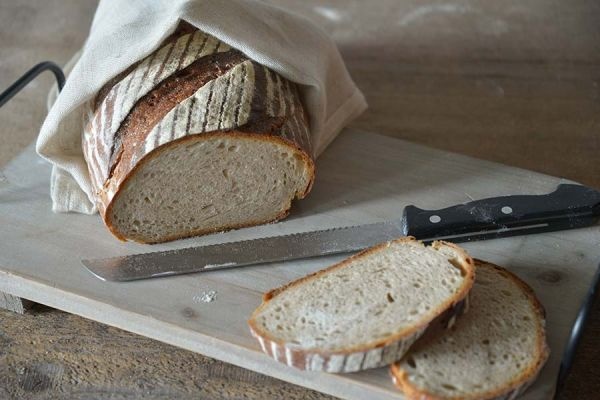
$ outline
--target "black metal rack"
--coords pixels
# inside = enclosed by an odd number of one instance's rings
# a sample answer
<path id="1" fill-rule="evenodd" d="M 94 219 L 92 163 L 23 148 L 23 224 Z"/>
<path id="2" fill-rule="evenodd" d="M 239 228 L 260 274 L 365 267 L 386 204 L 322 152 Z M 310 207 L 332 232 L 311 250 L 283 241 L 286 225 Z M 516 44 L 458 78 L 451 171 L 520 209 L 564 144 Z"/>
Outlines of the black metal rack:
<path id="1" fill-rule="evenodd" d="M 56 78 L 59 92 L 61 91 L 65 83 L 65 75 L 61 68 L 53 62 L 49 61 L 45 61 L 38 64 L 33 67 L 4 91 L 0 95 L 0 108 L 4 105 L 30 82 L 34 79 L 41 73 L 47 70 L 51 71 Z"/>

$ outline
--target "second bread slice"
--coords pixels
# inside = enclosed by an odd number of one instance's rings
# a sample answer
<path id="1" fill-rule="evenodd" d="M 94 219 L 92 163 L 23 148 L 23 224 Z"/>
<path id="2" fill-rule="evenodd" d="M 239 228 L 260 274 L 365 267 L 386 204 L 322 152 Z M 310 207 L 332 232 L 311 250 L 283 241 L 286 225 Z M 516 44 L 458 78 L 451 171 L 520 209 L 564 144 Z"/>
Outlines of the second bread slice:
<path id="1" fill-rule="evenodd" d="M 265 294 L 263 303 L 255 311 L 249 321 L 252 333 L 259 341 L 264 352 L 279 361 L 304 370 L 335 372 L 352 372 L 386 365 L 399 359 L 434 320 L 452 316 L 460 312 L 474 279 L 474 262 L 464 250 L 450 243 L 435 242 L 429 247 L 411 238 L 403 238 L 374 247 L 331 267 L 295 281 Z"/>
<path id="2" fill-rule="evenodd" d="M 392 378 L 408 399 L 421 400 L 471 400 L 514 399 L 534 381 L 548 357 L 549 351 L 545 336 L 545 316 L 544 309 L 532 290 L 527 284 L 507 270 L 484 261 L 476 261 L 476 280 L 470 295 L 471 308 L 450 330 L 443 332 L 431 331 L 414 345 L 404 359 L 391 367 Z"/>

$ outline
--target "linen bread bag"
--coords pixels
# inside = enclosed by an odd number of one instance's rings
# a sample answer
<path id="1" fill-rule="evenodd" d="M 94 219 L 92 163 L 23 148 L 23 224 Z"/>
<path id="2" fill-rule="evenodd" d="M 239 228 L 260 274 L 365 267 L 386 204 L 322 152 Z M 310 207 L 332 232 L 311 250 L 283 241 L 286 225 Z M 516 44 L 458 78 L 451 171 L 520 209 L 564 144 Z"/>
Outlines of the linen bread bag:
<path id="1" fill-rule="evenodd" d="M 112 233 L 120 239 L 151 243 L 278 220 L 287 215 L 293 198 L 301 198 L 307 194 L 314 178 L 314 160 L 346 124 L 366 108 L 363 97 L 350 78 L 334 44 L 324 33 L 304 19 L 262 2 L 248 1 L 128 1 L 100 1 L 89 36 L 63 90 L 53 105 L 43 126 L 37 144 L 38 153 L 53 163 L 51 193 L 54 211 L 99 212 Z"/>

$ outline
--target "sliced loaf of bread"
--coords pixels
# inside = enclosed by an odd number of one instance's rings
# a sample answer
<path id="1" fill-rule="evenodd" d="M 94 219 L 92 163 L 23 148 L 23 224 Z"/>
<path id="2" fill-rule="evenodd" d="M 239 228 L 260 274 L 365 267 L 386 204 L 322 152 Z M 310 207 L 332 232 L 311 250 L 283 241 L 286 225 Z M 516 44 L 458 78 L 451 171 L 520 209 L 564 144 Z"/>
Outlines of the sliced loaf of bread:
<path id="1" fill-rule="evenodd" d="M 296 85 L 216 38 L 182 22 L 177 31 L 166 39 L 157 50 L 109 82 L 88 105 L 85 117 L 82 144 L 98 209 L 108 228 L 118 239 L 154 243 L 274 221 L 286 217 L 294 199 L 306 196 L 310 190 L 315 171 L 308 119 Z"/>
<path id="2" fill-rule="evenodd" d="M 435 242 L 429 247 L 411 238 L 401 238 L 364 251 L 326 269 L 300 279 L 265 294 L 263 302 L 252 315 L 249 322 L 252 333 L 258 340 L 264 352 L 278 361 L 303 370 L 334 372 L 352 372 L 387 365 L 399 359 L 430 325 L 438 325 L 452 319 L 463 310 L 474 279 L 474 265 L 470 256 L 458 246 L 443 242 Z"/>
<path id="3" fill-rule="evenodd" d="M 430 331 L 416 343 L 402 360 L 390 368 L 395 383 L 409 399 L 435 400 L 440 399 L 513 399 L 528 387 L 537 376 L 549 354 L 545 336 L 545 317 L 543 308 L 530 287 L 517 277 L 503 268 L 477 260 L 475 284 L 470 294 L 470 310 L 447 331 Z"/>

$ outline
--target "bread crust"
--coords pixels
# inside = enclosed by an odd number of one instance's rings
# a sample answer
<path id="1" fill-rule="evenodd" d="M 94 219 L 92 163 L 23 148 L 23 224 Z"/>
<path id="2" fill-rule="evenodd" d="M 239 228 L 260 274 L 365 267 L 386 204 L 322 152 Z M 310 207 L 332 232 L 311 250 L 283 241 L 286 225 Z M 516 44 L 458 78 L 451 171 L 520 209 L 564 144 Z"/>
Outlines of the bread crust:
<path id="1" fill-rule="evenodd" d="M 537 335 L 536 361 L 526 369 L 522 375 L 506 384 L 503 388 L 472 396 L 442 397 L 436 395 L 416 386 L 411 384 L 408 378 L 408 373 L 400 367 L 398 363 L 391 364 L 390 371 L 393 382 L 403 393 L 408 399 L 423 400 L 506 400 L 513 399 L 526 390 L 536 379 L 549 356 L 550 351 L 546 341 L 545 326 L 545 310 L 531 287 L 516 275 L 506 269 L 486 261 L 474 259 L 476 268 L 480 268 L 484 266 L 490 267 L 513 282 L 523 290 L 538 317 L 536 320 L 538 328 Z"/>
<path id="2" fill-rule="evenodd" d="M 472 258 L 461 248 L 451 243 L 440 241 L 433 242 L 430 246 L 436 249 L 442 246 L 448 246 L 454 248 L 462 257 L 466 261 L 459 266 L 464 274 L 464 283 L 460 291 L 442 304 L 431 318 L 413 326 L 396 332 L 388 337 L 339 351 L 328 351 L 317 349 L 298 349 L 273 337 L 269 333 L 262 329 L 256 321 L 256 317 L 266 305 L 270 301 L 287 289 L 305 283 L 333 270 L 343 268 L 350 263 L 358 259 L 372 255 L 394 243 L 401 243 L 408 242 L 421 243 L 413 237 L 403 237 L 365 250 L 334 265 L 301 278 L 263 294 L 263 302 L 253 313 L 248 322 L 252 334 L 259 342 L 264 352 L 277 360 L 299 369 L 316 371 L 335 372 L 354 372 L 359 370 L 387 365 L 401 357 L 416 340 L 424 333 L 427 328 L 438 324 L 451 325 L 456 317 L 466 311 L 468 307 L 468 294 L 474 282 L 474 263 Z M 345 361 L 353 357 L 357 358 L 362 357 L 362 361 L 358 369 L 348 369 L 345 364 L 340 368 L 333 368 L 330 361 L 335 357 L 343 357 Z M 367 365 L 363 364 L 370 353 L 381 352 L 380 360 Z M 320 366 L 311 360 L 320 357 L 323 361 Z"/>
<path id="3" fill-rule="evenodd" d="M 309 133 L 309 122 L 300 99 L 296 85 L 251 60 L 240 52 L 184 23 L 153 53 L 144 60 L 134 65 L 107 84 L 90 104 L 83 140 L 83 147 L 99 212 L 110 232 L 119 239 L 151 244 L 276 221 L 288 216 L 291 203 L 277 213 L 275 217 L 265 220 L 253 220 L 225 226 L 187 231 L 154 240 L 146 237 L 129 237 L 129 233 L 121 232 L 113 219 L 113 206 L 120 197 L 120 191 L 146 162 L 183 141 L 198 141 L 220 135 L 232 138 L 268 141 L 283 146 L 301 158 L 309 177 L 305 186 L 296 192 L 295 198 L 303 198 L 311 190 L 315 172 Z M 225 90 L 236 95 L 222 95 L 221 113 L 225 104 L 238 107 L 235 117 L 227 119 L 219 117 L 217 127 L 206 123 L 209 117 L 211 96 L 220 92 L 214 82 L 230 73 Z M 132 97 L 139 96 L 140 88 L 128 95 L 127 89 L 134 80 L 139 88 L 139 76 L 158 70 L 153 76 L 161 76 L 161 80 L 156 80 L 153 88 L 132 104 Z M 177 124 L 169 118 L 180 111 L 188 115 L 187 126 Z M 209 95 L 207 104 L 196 100 L 199 92 L 204 89 Z M 205 123 L 198 130 L 191 121 L 195 121 L 203 114 Z M 126 104 L 133 106 L 129 109 L 114 99 L 124 99 Z M 232 71 L 239 67 L 242 73 L 233 76 Z M 192 43 L 199 48 L 197 53 L 191 52 Z M 170 134 L 164 133 L 163 123 L 168 125 Z M 171 75 L 163 78 L 167 70 Z M 188 64 L 182 65 L 184 58 Z M 158 65 L 156 60 L 164 60 Z"/>

